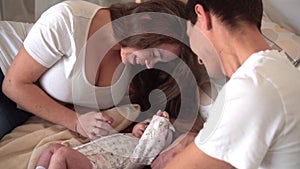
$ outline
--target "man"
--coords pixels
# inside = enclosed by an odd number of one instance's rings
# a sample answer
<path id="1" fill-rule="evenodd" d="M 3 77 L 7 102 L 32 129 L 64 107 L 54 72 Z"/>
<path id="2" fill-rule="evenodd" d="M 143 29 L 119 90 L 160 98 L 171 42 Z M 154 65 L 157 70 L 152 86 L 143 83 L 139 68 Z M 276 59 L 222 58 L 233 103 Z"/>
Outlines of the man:
<path id="1" fill-rule="evenodd" d="M 211 110 L 207 123 L 192 143 L 172 160 L 164 169 L 198 169 L 205 168 L 222 169 L 234 167 L 244 169 L 264 168 L 293 169 L 299 168 L 300 164 L 300 106 L 299 102 L 300 98 L 300 72 L 292 65 L 284 54 L 272 50 L 261 34 L 260 30 L 263 8 L 261 0 L 188 0 L 187 7 L 188 14 L 190 20 L 188 32 L 192 49 L 198 56 L 200 61 L 205 65 L 210 76 L 220 78 L 222 74 L 230 79 L 221 90 Z"/>

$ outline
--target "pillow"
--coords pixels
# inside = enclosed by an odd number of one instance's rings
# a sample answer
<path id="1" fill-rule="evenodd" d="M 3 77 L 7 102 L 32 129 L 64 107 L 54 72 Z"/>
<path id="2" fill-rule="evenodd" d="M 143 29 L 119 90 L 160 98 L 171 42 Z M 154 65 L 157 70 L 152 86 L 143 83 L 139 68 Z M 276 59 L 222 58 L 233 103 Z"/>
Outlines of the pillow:
<path id="1" fill-rule="evenodd" d="M 285 52 L 291 61 L 294 65 L 300 68 L 298 62 L 300 62 L 300 36 L 296 35 L 295 33 L 291 32 L 274 22 L 265 14 L 263 16 L 261 29 L 263 34 L 265 38 L 273 49 Z"/>

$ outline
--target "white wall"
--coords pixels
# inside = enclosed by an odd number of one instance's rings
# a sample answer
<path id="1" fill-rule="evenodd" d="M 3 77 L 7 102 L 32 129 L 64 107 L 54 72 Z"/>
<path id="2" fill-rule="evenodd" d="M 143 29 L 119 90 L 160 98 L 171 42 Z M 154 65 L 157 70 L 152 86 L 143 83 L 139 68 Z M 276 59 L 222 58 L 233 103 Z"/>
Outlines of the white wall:
<path id="1" fill-rule="evenodd" d="M 51 6 L 57 3 L 64 1 L 65 0 L 0 0 L 0 20 L 9 20 L 16 21 L 29 22 L 33 22 L 37 19 L 39 18 L 40 14 Z M 108 6 L 113 3 L 122 2 L 142 1 L 140 0 L 86 0 L 91 2 L 96 3 L 102 6 Z"/>
<path id="2" fill-rule="evenodd" d="M 2 0 L 0 2 L 0 20 L 2 20 Z"/>
<path id="3" fill-rule="evenodd" d="M 34 0 L 0 0 L 0 10 L 1 20 L 9 20 L 30 22 L 34 21 Z"/>
<path id="4" fill-rule="evenodd" d="M 64 1 L 65 0 L 35 0 L 35 19 L 38 19 L 42 12 L 49 8 L 51 6 L 57 3 Z M 133 2 L 136 0 L 85 0 L 87 1 L 98 4 L 105 7 L 110 5 L 111 4 L 121 2 Z"/>

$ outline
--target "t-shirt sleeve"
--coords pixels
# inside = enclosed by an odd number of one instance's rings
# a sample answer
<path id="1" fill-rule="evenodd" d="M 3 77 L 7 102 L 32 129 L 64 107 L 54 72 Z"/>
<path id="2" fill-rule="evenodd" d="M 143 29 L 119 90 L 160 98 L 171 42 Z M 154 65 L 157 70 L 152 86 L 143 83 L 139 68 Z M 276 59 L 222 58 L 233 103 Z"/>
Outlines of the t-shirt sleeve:
<path id="1" fill-rule="evenodd" d="M 210 156 L 227 162 L 237 168 L 249 169 L 256 168 L 259 166 L 272 143 L 276 135 L 282 127 L 282 114 L 278 113 L 282 108 L 280 97 L 270 82 L 266 81 L 254 81 L 250 79 L 246 80 L 235 79 L 228 82 L 220 92 L 211 110 L 208 120 L 196 138 L 195 143 L 203 152 Z"/>
<path id="2" fill-rule="evenodd" d="M 64 56 L 68 56 L 68 53 L 71 48 L 72 41 L 71 37 L 72 33 L 72 23 L 67 8 L 65 4 L 60 3 L 60 4 L 54 6 L 45 11 L 40 18 L 34 25 L 30 31 L 24 42 L 24 46 L 27 52 L 38 62 L 44 66 L 49 68 Z"/>

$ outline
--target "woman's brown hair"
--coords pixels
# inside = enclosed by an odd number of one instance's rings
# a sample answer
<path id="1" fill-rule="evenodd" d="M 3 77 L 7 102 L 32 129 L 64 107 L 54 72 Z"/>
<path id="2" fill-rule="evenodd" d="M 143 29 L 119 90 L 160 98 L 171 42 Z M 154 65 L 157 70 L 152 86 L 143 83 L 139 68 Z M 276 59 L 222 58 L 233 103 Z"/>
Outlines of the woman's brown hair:
<path id="1" fill-rule="evenodd" d="M 197 58 L 188 45 L 188 38 L 186 34 L 186 24 L 185 5 L 182 1 L 176 0 L 152 0 L 131 6 L 130 13 L 123 12 L 123 14 L 129 15 L 131 16 L 112 24 L 114 29 L 115 37 L 121 42 L 119 42 L 122 47 L 132 47 L 140 49 L 154 48 L 161 44 L 180 44 L 181 52 L 177 59 L 174 60 L 167 63 L 157 63 L 158 67 L 168 68 L 168 72 L 156 68 L 152 69 L 144 69 L 143 66 L 135 66 L 135 71 L 141 71 L 134 77 L 130 86 L 130 98 L 132 102 L 140 104 L 143 111 L 147 112 L 143 117 L 150 117 L 159 109 L 167 111 L 170 115 L 170 117 L 175 118 L 179 115 L 182 104 L 182 99 L 188 99 L 190 104 L 187 109 L 184 109 L 185 113 L 196 114 L 198 110 L 197 88 L 195 86 L 191 86 L 191 80 L 196 79 L 197 83 L 200 83 L 207 75 L 204 67 L 198 64 L 196 58 Z M 183 98 L 182 93 L 183 90 L 188 91 L 192 91 L 187 98 Z M 121 18 L 121 15 L 116 15 L 112 15 L 112 21 Z M 153 98 L 149 100 L 149 96 L 151 92 L 156 93 Z M 143 33 L 134 33 L 142 30 L 146 30 L 149 32 Z M 178 80 L 182 82 L 179 87 Z"/>

